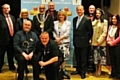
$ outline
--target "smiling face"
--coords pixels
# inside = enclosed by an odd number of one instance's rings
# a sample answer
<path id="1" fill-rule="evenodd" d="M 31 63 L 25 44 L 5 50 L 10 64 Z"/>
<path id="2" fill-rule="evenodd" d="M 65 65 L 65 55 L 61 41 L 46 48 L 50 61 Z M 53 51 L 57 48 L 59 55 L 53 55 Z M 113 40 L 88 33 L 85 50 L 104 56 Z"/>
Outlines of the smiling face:
<path id="1" fill-rule="evenodd" d="M 58 17 L 59 21 L 65 21 L 67 16 L 66 17 L 66 13 L 63 11 L 59 11 L 58 13 Z"/>
<path id="2" fill-rule="evenodd" d="M 54 2 L 49 2 L 48 5 L 49 12 L 50 10 L 51 12 L 54 11 L 55 6 Z"/>
<path id="3" fill-rule="evenodd" d="M 28 18 L 29 12 L 28 14 L 28 10 L 24 8 L 24 9 L 21 10 L 20 17 L 24 19 Z"/>
<path id="4" fill-rule="evenodd" d="M 77 5 L 76 11 L 78 15 L 78 16 L 82 16 L 84 13 L 84 7 L 80 5 L 78 7 Z"/>
<path id="5" fill-rule="evenodd" d="M 112 19 L 112 24 L 115 25 L 117 24 L 117 20 L 115 16 L 113 16 Z"/>
<path id="6" fill-rule="evenodd" d="M 49 34 L 47 32 L 43 32 L 42 34 L 41 32 L 40 39 L 41 41 L 44 46 L 46 46 L 48 44 L 49 40 Z"/>
<path id="7" fill-rule="evenodd" d="M 98 10 L 96 10 L 96 16 L 99 20 L 101 17 L 102 13 Z"/>
<path id="8" fill-rule="evenodd" d="M 31 25 L 32 27 L 31 21 L 27 20 L 23 23 L 23 29 L 25 32 L 29 32 L 31 29 Z"/>

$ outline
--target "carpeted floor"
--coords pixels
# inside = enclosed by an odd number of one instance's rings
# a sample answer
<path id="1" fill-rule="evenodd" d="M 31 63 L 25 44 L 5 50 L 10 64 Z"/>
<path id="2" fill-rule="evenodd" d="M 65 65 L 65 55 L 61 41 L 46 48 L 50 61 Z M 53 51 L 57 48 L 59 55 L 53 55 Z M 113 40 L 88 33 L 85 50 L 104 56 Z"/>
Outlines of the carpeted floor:
<path id="1" fill-rule="evenodd" d="M 105 67 L 103 67 L 102 70 L 103 71 L 101 76 L 99 77 L 92 76 L 94 75 L 92 73 L 88 73 L 86 74 L 86 78 L 84 79 L 83 80 L 113 80 L 108 78 L 108 77 L 110 73 L 110 71 Z M 16 77 L 17 75 L 15 71 L 13 72 L 14 71 L 10 71 L 9 72 L 8 67 L 6 64 L 3 68 L 2 73 L 0 73 L 0 80 L 16 80 Z M 83 79 L 81 79 L 79 75 L 70 75 L 71 79 L 69 80 L 81 80 Z M 33 80 L 32 75 L 32 68 L 30 67 L 29 66 L 30 72 L 28 75 L 29 80 Z M 66 69 L 70 74 L 73 70 L 74 71 L 76 70 L 74 68 L 66 67 Z M 40 77 L 44 78 L 45 80 L 45 78 L 44 74 L 41 74 Z M 68 79 L 63 79 L 66 80 Z"/>

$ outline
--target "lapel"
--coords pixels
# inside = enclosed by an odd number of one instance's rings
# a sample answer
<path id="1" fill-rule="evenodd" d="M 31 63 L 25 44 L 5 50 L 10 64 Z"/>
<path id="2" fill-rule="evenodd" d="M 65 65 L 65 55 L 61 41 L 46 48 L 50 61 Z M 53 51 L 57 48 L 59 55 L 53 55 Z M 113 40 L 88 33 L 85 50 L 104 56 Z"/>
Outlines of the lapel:
<path id="1" fill-rule="evenodd" d="M 77 19 L 78 18 L 77 16 L 74 20 L 74 23 L 73 24 L 75 29 L 76 29 Z"/>
<path id="2" fill-rule="evenodd" d="M 2 14 L 3 18 L 3 23 L 4 21 L 7 26 L 8 26 L 6 19 L 7 18 L 3 15 L 5 14 Z"/>
<path id="3" fill-rule="evenodd" d="M 83 26 L 85 21 L 85 17 L 84 15 L 80 22 L 77 29 L 81 29 Z"/>

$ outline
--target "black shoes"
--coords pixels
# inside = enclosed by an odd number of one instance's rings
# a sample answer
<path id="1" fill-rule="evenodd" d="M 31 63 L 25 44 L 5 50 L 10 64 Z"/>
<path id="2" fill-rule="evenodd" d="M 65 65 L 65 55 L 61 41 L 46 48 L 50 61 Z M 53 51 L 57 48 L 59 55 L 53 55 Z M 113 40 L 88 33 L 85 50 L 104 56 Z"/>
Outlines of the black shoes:
<path id="1" fill-rule="evenodd" d="M 86 77 L 86 75 L 85 74 L 81 74 L 81 79 L 85 79 Z"/>
<path id="2" fill-rule="evenodd" d="M 75 71 L 71 73 L 71 75 L 75 75 L 79 73 L 76 71 Z"/>
<path id="3" fill-rule="evenodd" d="M 66 70 L 64 69 L 62 69 L 63 79 L 70 79 L 70 77 Z"/>

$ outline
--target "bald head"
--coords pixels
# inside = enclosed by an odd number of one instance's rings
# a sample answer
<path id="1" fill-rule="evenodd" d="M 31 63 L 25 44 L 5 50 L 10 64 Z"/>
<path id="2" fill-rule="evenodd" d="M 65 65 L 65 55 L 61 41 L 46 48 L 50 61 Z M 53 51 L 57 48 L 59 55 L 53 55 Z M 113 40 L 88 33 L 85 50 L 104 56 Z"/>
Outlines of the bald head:
<path id="1" fill-rule="evenodd" d="M 23 23 L 23 29 L 25 32 L 29 32 L 31 30 L 32 24 L 30 20 L 25 20 Z"/>
<path id="2" fill-rule="evenodd" d="M 95 6 L 94 5 L 90 5 L 89 8 L 89 14 L 93 14 L 95 11 Z"/>
<path id="3" fill-rule="evenodd" d="M 41 4 L 39 7 L 40 14 L 44 14 L 46 10 L 46 8 L 44 4 Z"/>
<path id="4" fill-rule="evenodd" d="M 10 11 L 10 5 L 8 4 L 4 4 L 3 6 L 2 4 L 2 8 L 3 14 L 4 14 L 8 15 Z"/>
<path id="5" fill-rule="evenodd" d="M 79 4 L 76 8 L 76 13 L 77 11 L 78 16 L 82 16 L 84 13 L 84 6 L 80 5 Z"/>

